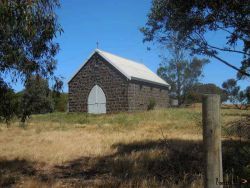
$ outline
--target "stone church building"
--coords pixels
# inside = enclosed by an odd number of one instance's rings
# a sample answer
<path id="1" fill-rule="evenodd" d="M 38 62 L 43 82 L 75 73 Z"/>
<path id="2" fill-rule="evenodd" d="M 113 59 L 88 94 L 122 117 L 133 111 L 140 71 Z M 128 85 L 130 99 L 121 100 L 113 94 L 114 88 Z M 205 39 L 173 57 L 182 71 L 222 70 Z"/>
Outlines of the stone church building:
<path id="1" fill-rule="evenodd" d="M 155 104 L 155 108 L 166 108 L 169 104 L 169 98 L 168 96 L 169 84 L 162 79 L 150 70 L 144 65 L 97 49 L 93 53 L 90 57 L 73 76 L 68 83 L 69 89 L 69 112 L 85 112 L 97 114 L 129 111 L 136 111 L 147 110 L 150 102 Z"/>

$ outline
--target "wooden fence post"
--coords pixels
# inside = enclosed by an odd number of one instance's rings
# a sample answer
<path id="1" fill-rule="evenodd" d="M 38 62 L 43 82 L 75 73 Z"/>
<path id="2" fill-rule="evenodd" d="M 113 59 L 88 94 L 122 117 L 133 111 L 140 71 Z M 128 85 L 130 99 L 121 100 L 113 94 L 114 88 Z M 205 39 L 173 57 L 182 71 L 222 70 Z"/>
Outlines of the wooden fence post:
<path id="1" fill-rule="evenodd" d="M 209 94 L 210 95 L 205 95 L 203 96 L 202 107 L 202 112 L 203 134 L 203 143 L 205 154 L 205 173 L 204 182 L 205 188 L 220 188 L 222 187 L 221 183 L 223 182 L 222 163 L 221 139 L 221 135 L 220 114 L 220 97 L 219 95 Z"/>

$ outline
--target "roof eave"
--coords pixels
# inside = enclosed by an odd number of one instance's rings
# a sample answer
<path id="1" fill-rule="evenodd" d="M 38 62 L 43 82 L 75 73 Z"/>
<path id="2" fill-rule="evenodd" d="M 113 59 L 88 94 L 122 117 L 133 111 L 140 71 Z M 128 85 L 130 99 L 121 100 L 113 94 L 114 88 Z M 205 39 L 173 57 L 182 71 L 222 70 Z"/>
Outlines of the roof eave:
<path id="1" fill-rule="evenodd" d="M 169 89 L 171 88 L 169 84 L 166 83 L 166 84 L 161 83 L 148 80 L 135 77 L 131 77 L 131 80 L 134 80 L 141 81 L 153 84 L 165 87 Z"/>
<path id="2" fill-rule="evenodd" d="M 161 86 L 166 87 L 169 89 L 171 88 L 169 84 L 168 83 L 164 84 L 163 83 L 155 82 L 150 80 L 134 77 L 127 74 L 118 67 L 108 58 L 104 55 L 101 53 L 103 52 L 98 49 L 95 49 L 93 53 L 86 59 L 88 60 L 85 60 L 83 64 L 82 63 L 79 69 L 77 69 L 77 70 L 69 80 L 67 83 L 69 84 L 72 80 L 85 65 L 91 58 L 95 53 L 97 53 L 108 62 L 114 67 L 129 80 L 136 80 L 145 82 Z"/>

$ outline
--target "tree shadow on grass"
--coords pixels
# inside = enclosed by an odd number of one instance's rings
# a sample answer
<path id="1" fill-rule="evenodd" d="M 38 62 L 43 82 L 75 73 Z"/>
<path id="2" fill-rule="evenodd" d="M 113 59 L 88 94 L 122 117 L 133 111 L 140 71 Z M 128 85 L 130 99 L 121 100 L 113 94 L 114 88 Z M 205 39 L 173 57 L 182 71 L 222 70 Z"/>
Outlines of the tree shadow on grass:
<path id="1" fill-rule="evenodd" d="M 116 149 L 115 154 L 97 157 L 83 157 L 73 160 L 61 165 L 54 166 L 50 172 L 44 171 L 36 171 L 32 163 L 25 161 L 1 161 L 0 164 L 4 177 L 10 174 L 16 178 L 14 182 L 9 182 L 10 185 L 18 182 L 21 176 L 33 177 L 42 182 L 61 182 L 67 186 L 76 187 L 83 187 L 87 186 L 92 187 L 174 187 L 202 187 L 203 159 L 203 150 L 201 141 L 193 141 L 185 140 L 171 139 L 169 140 L 157 140 L 153 141 L 147 140 L 127 144 L 121 143 L 114 144 L 112 147 Z M 224 171 L 228 174 L 233 167 L 238 176 L 244 176 L 249 175 L 245 170 L 250 162 L 250 153 L 239 150 L 239 146 L 245 150 L 250 152 L 250 142 L 230 141 L 223 141 L 223 161 Z M 0 187 L 7 184 L 0 184 Z"/>
<path id="2" fill-rule="evenodd" d="M 160 185 L 181 184 L 185 185 L 190 184 L 195 180 L 201 179 L 202 167 L 201 159 L 202 157 L 201 147 L 200 142 L 179 140 L 168 140 L 167 142 L 162 140 L 154 141 L 147 141 L 137 142 L 129 144 L 118 143 L 112 146 L 112 147 L 117 149 L 117 152 L 111 155 L 93 158 L 88 158 L 84 157 L 71 161 L 64 165 L 55 167 L 57 173 L 54 173 L 56 178 L 71 179 L 78 180 L 78 182 L 84 180 L 92 180 L 92 183 L 96 183 L 95 180 L 99 180 L 97 182 L 99 186 L 119 187 L 130 185 L 139 185 L 135 187 L 140 187 L 140 185 L 143 181 L 147 180 L 157 186 Z M 174 148 L 169 148 L 170 144 Z M 123 185 L 125 181 L 127 184 Z"/>
<path id="3" fill-rule="evenodd" d="M 15 159 L 13 160 L 6 160 L 0 159 L 0 187 L 9 187 L 19 182 L 21 178 L 22 177 L 26 176 L 33 177 L 31 176 L 36 176 L 36 170 L 34 167 L 34 163 L 24 160 Z"/>

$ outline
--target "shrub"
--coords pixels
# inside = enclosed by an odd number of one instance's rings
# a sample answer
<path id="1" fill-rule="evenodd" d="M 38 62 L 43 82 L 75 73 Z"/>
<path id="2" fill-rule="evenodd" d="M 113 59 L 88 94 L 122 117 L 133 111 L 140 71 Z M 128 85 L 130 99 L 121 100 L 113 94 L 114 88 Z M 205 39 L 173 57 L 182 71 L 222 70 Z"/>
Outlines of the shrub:
<path id="1" fill-rule="evenodd" d="M 155 99 L 151 99 L 150 98 L 149 103 L 147 107 L 147 110 L 153 110 L 155 108 L 156 104 L 156 103 Z"/>
<path id="2" fill-rule="evenodd" d="M 5 84 L 1 78 L 0 79 L 0 121 L 2 120 L 6 122 L 8 124 L 12 117 L 16 114 L 17 114 L 18 104 L 18 100 L 17 96 L 14 91 L 14 90 L 9 87 L 6 83 Z"/>
<path id="3" fill-rule="evenodd" d="M 20 117 L 22 122 L 25 122 L 26 118 L 28 117 L 32 114 L 41 114 L 51 112 L 49 113 L 53 112 L 54 108 L 54 103 L 50 92 L 48 80 L 46 80 L 38 76 L 32 76 L 26 81 L 25 85 L 25 89 L 24 89 L 21 101 L 21 113 Z"/>
<path id="4" fill-rule="evenodd" d="M 68 95 L 67 93 L 53 92 L 52 95 L 55 106 L 54 104 L 54 110 L 57 112 L 66 112 L 67 110 Z"/>

